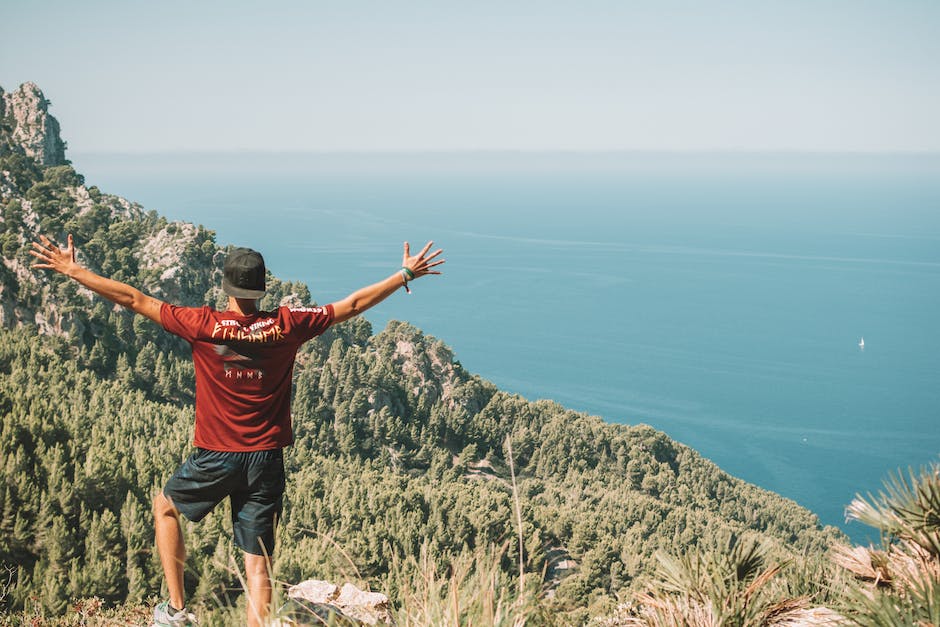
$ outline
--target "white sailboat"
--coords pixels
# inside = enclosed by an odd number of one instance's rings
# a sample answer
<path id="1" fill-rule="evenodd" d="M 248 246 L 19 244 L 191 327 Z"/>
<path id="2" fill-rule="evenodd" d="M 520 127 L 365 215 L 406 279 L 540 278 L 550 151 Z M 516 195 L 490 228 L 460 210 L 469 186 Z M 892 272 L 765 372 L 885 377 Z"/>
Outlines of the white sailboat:
<path id="1" fill-rule="evenodd" d="M 864 337 L 861 337 L 859 342 L 858 345 L 861 350 L 864 350 L 865 346 L 865 344 Z"/>

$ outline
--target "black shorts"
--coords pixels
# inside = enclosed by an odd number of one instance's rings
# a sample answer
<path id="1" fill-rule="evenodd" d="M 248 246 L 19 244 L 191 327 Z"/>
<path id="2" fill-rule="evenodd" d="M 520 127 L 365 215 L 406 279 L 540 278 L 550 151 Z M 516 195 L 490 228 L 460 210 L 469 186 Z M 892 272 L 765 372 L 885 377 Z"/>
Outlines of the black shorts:
<path id="1" fill-rule="evenodd" d="M 183 516 L 197 523 L 226 497 L 230 497 L 234 540 L 236 545 L 246 552 L 258 555 L 273 555 L 275 525 L 282 512 L 285 478 L 282 449 L 246 452 L 224 452 L 197 448 L 168 481 L 163 491 Z"/>

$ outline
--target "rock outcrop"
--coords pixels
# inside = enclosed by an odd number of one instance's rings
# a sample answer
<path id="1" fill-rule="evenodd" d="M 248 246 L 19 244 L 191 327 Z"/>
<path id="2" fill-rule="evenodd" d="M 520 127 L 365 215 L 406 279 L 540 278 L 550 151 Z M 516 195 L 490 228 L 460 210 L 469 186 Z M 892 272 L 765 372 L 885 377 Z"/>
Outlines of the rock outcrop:
<path id="1" fill-rule="evenodd" d="M 404 375 L 408 384 L 408 393 L 428 403 L 443 401 L 452 409 L 460 407 L 471 413 L 479 412 L 487 402 L 489 397 L 463 396 L 461 385 L 471 377 L 455 359 L 452 350 L 441 341 L 426 335 L 410 324 L 392 320 L 387 327 L 375 340 L 375 349 L 382 359 L 388 361 L 390 366 Z M 376 408 L 389 404 L 389 399 L 378 397 L 371 400 Z"/>
<path id="2" fill-rule="evenodd" d="M 150 294 L 173 303 L 200 304 L 207 298 L 206 273 L 211 276 L 210 285 L 221 286 L 221 258 L 225 254 L 217 248 L 204 228 L 189 223 L 171 222 L 142 239 L 139 259 L 141 268 L 149 276 L 141 287 Z M 214 298 L 210 296 L 209 302 L 217 300 L 222 291 L 218 288 Z"/>
<path id="3" fill-rule="evenodd" d="M 0 151 L 20 149 L 27 156 L 34 159 L 42 166 L 63 165 L 67 163 L 65 156 L 66 143 L 60 138 L 60 129 L 58 121 L 48 113 L 49 102 L 37 85 L 28 81 L 14 91 L 6 94 L 0 87 L 0 115 L 8 141 L 8 145 L 0 147 Z"/>

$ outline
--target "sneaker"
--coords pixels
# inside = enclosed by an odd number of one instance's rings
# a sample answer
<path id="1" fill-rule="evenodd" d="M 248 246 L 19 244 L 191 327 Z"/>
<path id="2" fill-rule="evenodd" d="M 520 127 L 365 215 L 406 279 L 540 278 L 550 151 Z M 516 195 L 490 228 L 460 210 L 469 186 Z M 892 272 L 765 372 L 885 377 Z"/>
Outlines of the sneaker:
<path id="1" fill-rule="evenodd" d="M 188 612 L 185 608 L 177 612 L 173 613 L 168 600 L 158 604 L 154 610 L 153 627 L 187 627 L 196 626 L 197 624 L 194 614 Z"/>

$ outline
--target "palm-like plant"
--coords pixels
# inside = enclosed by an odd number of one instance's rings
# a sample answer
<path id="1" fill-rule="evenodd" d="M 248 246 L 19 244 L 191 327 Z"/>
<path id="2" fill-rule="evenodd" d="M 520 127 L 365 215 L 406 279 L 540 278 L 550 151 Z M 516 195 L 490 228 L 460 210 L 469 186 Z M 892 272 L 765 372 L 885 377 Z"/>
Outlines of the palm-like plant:
<path id="1" fill-rule="evenodd" d="M 720 552 L 692 553 L 679 558 L 657 553 L 659 564 L 658 577 L 649 590 L 638 595 L 633 605 L 624 607 L 610 625 L 662 627 L 732 627 L 810 625 L 834 625 L 842 617 L 824 608 L 811 608 L 810 596 L 790 597 L 784 585 L 780 585 L 776 578 L 785 564 L 767 563 L 767 549 L 752 539 L 740 539 L 732 535 L 725 550 Z"/>
<path id="2" fill-rule="evenodd" d="M 940 465 L 933 464 L 917 473 L 909 469 L 907 477 L 899 472 L 885 480 L 885 489 L 876 496 L 856 497 L 846 510 L 848 519 L 855 519 L 879 529 L 882 534 L 883 549 L 841 546 L 834 550 L 834 561 L 854 575 L 858 585 L 850 589 L 847 596 L 847 616 L 857 625 L 903 626 L 940 625 Z"/>

